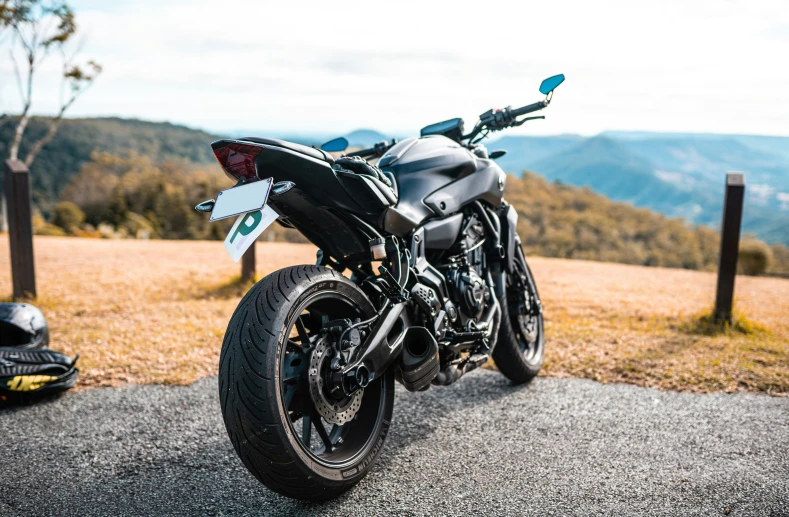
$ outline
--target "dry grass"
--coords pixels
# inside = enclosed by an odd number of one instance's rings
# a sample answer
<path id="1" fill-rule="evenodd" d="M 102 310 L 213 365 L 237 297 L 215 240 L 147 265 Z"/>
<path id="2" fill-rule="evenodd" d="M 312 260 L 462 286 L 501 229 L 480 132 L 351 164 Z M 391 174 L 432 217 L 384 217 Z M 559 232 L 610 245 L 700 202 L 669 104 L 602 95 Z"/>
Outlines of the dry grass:
<path id="1" fill-rule="evenodd" d="M 698 316 L 710 308 L 714 293 L 715 274 L 688 271 L 566 260 L 534 258 L 530 260 L 546 309 L 547 352 L 544 375 L 585 377 L 606 382 L 627 382 L 646 386 L 695 391 L 727 391 L 746 390 L 789 395 L 789 279 L 737 277 L 737 308 L 747 315 L 741 326 L 714 333 Z M 244 289 L 237 281 L 239 266 L 231 262 L 220 242 L 103 240 L 48 237 L 37 237 L 35 243 L 40 298 L 36 301 L 50 321 L 53 348 L 72 354 L 81 353 L 81 386 L 106 386 L 128 382 L 185 384 L 215 372 L 224 329 Z M 261 275 L 288 265 L 314 262 L 313 246 L 281 243 L 258 243 L 258 270 Z M 7 239 L 0 239 L 0 297 L 11 293 Z"/>
<path id="2" fill-rule="evenodd" d="M 536 258 L 531 261 L 546 308 L 546 334 L 549 340 L 544 371 L 546 375 L 583 377 L 606 382 L 624 382 L 653 387 L 703 392 L 747 390 L 789 395 L 789 280 L 770 278 L 737 277 L 736 284 L 738 318 L 732 328 L 715 331 L 705 322 L 715 294 L 715 277 L 713 273 L 601 263 Z"/>
<path id="3" fill-rule="evenodd" d="M 72 354 L 80 354 L 80 386 L 105 386 L 128 382 L 185 384 L 216 372 L 223 333 L 243 290 L 236 284 L 240 267 L 233 263 L 220 242 L 198 241 L 145 241 L 36 237 L 35 242 L 39 299 L 35 301 L 47 317 L 51 330 L 51 347 Z M 274 244 L 258 244 L 259 274 L 263 275 L 285 265 L 314 261 L 314 249 L 307 245 Z M 7 239 L 0 240 L 0 294 L 11 294 Z"/>

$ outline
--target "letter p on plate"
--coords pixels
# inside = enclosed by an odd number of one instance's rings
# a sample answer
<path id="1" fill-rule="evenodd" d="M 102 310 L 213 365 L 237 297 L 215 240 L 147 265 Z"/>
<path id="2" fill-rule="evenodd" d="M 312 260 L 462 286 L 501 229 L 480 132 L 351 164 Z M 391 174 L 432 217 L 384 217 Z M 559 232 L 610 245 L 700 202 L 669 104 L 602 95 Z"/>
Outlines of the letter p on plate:
<path id="1" fill-rule="evenodd" d="M 238 262 L 245 252 L 255 241 L 260 234 L 276 220 L 278 214 L 266 204 L 261 210 L 244 214 L 237 219 L 224 242 L 225 247 L 235 262 Z"/>

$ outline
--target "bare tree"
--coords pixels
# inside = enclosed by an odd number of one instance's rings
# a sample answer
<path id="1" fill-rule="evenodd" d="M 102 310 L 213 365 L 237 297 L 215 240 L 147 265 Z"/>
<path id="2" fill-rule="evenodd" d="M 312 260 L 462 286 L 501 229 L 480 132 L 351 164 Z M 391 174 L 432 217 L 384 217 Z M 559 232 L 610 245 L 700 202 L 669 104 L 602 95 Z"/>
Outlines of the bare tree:
<path id="1" fill-rule="evenodd" d="M 13 63 L 22 102 L 22 111 L 17 120 L 14 134 L 9 150 L 9 159 L 15 160 L 19 159 L 19 151 L 29 121 L 35 74 L 43 61 L 55 48 L 63 58 L 63 81 L 69 93 L 61 99 L 60 107 L 56 115 L 50 120 L 47 133 L 32 145 L 24 161 L 27 166 L 31 165 L 40 151 L 54 136 L 65 113 L 81 94 L 85 92 L 101 72 L 101 66 L 93 61 L 88 61 L 87 66 L 81 67 L 76 64 L 75 53 L 69 56 L 65 50 L 65 44 L 75 35 L 77 28 L 73 10 L 62 0 L 0 0 L 2 7 L 0 11 L 1 21 L 12 30 L 12 45 L 10 56 Z M 24 57 L 24 69 L 20 68 L 15 52 L 16 48 L 20 50 Z"/>
<path id="2" fill-rule="evenodd" d="M 0 0 L 0 43 L 9 33 L 11 38 L 10 53 L 22 102 L 22 111 L 17 118 L 5 113 L 0 116 L 0 125 L 7 123 L 16 123 L 13 138 L 9 147 L 8 159 L 18 160 L 20 149 L 30 117 L 35 73 L 52 50 L 57 50 L 62 58 L 63 81 L 60 106 L 55 116 L 49 120 L 48 130 L 44 136 L 31 145 L 24 162 L 29 168 L 43 147 L 53 139 L 64 115 L 82 93 L 86 91 L 101 72 L 101 66 L 92 60 L 81 67 L 76 64 L 76 51 L 70 55 L 65 51 L 65 45 L 76 33 L 77 29 L 74 12 L 64 0 Z M 0 200 L 0 231 L 6 230 L 5 209 L 5 195 Z M 17 52 L 24 56 L 24 68 L 20 69 Z"/>
<path id="3" fill-rule="evenodd" d="M 12 17 L 11 2 L 13 0 L 0 0 L 0 43 L 2 42 L 2 38 L 7 31 Z"/>
<path id="4" fill-rule="evenodd" d="M 10 24 L 11 16 L 11 12 L 10 8 L 11 0 L 0 0 L 0 46 L 3 42 L 3 38 L 8 31 Z M 0 128 L 9 120 L 7 113 L 0 113 Z M 0 231 L 3 231 L 4 210 L 0 210 Z M 0 208 L 4 209 L 4 203 Z"/>
<path id="5" fill-rule="evenodd" d="M 64 66 L 63 75 L 64 81 L 69 91 L 68 95 L 61 99 L 60 107 L 56 115 L 50 119 L 47 132 L 44 137 L 35 142 L 29 151 L 24 162 L 29 168 L 38 154 L 43 147 L 52 140 L 56 133 L 63 116 L 68 109 L 84 91 L 88 89 L 95 79 L 102 72 L 102 67 L 93 60 L 89 61 L 84 69 L 73 64 L 71 60 L 64 56 Z"/>
<path id="6" fill-rule="evenodd" d="M 0 0 L 0 43 L 2 42 L 2 38 L 8 30 L 12 16 L 13 11 L 12 8 L 12 0 Z"/>

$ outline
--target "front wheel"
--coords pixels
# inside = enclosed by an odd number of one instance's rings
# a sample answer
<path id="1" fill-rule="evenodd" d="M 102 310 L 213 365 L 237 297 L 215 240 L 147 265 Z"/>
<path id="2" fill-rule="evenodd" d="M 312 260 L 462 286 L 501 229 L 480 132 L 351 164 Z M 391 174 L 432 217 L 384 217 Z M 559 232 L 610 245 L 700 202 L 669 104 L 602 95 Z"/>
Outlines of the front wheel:
<path id="1" fill-rule="evenodd" d="M 391 419 L 394 399 L 394 378 L 390 370 L 353 396 L 343 398 L 327 391 L 325 381 L 333 355 L 321 330 L 328 322 L 345 319 L 368 319 L 375 314 L 374 307 L 360 289 L 336 271 L 316 266 L 295 266 L 272 273 L 257 284 L 245 295 L 231 319 L 223 342 L 219 372 L 220 405 L 231 442 L 245 466 L 267 487 L 289 497 L 308 500 L 323 500 L 335 497 L 359 482 L 372 467 L 381 451 Z"/>
<path id="2" fill-rule="evenodd" d="M 516 256 L 512 274 L 502 274 L 506 279 L 499 293 L 499 300 L 502 312 L 502 317 L 497 340 L 492 356 L 499 371 L 514 383 L 519 384 L 530 382 L 538 373 L 542 366 L 545 346 L 544 324 L 541 304 L 534 279 L 525 259 L 521 246 L 519 243 L 516 247 Z"/>

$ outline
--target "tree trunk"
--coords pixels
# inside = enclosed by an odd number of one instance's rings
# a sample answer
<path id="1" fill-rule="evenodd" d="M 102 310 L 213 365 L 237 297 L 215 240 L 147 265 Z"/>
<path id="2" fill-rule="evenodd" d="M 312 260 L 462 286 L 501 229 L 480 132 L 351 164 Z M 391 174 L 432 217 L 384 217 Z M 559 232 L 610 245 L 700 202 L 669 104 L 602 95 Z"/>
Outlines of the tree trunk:
<path id="1" fill-rule="evenodd" d="M 35 143 L 32 147 L 24 161 L 27 167 L 29 168 L 43 147 L 51 141 L 54 137 L 65 113 L 70 106 L 74 103 L 78 95 L 72 95 L 68 102 L 62 105 L 58 113 L 50 122 L 48 129 L 47 134 Z"/>
<path id="2" fill-rule="evenodd" d="M 55 135 L 65 110 L 61 110 L 57 117 L 51 120 L 49 126 L 47 134 L 33 145 L 25 158 L 24 162 L 27 167 L 31 167 L 31 166 L 37 155 L 45 145 L 51 141 Z"/>
<path id="3" fill-rule="evenodd" d="M 8 159 L 16 161 L 18 157 L 19 148 L 27 125 L 29 120 L 28 112 L 31 104 L 27 103 L 22 113 L 15 129 L 14 138 L 10 147 Z"/>
<path id="4" fill-rule="evenodd" d="M 24 107 L 16 127 L 13 141 L 9 149 L 9 160 L 18 160 L 18 153 L 25 130 L 29 120 L 29 112 L 32 102 L 32 85 L 35 66 L 35 56 L 34 51 L 29 48 L 27 50 L 28 69 L 27 78 L 27 94 L 24 100 Z"/>

